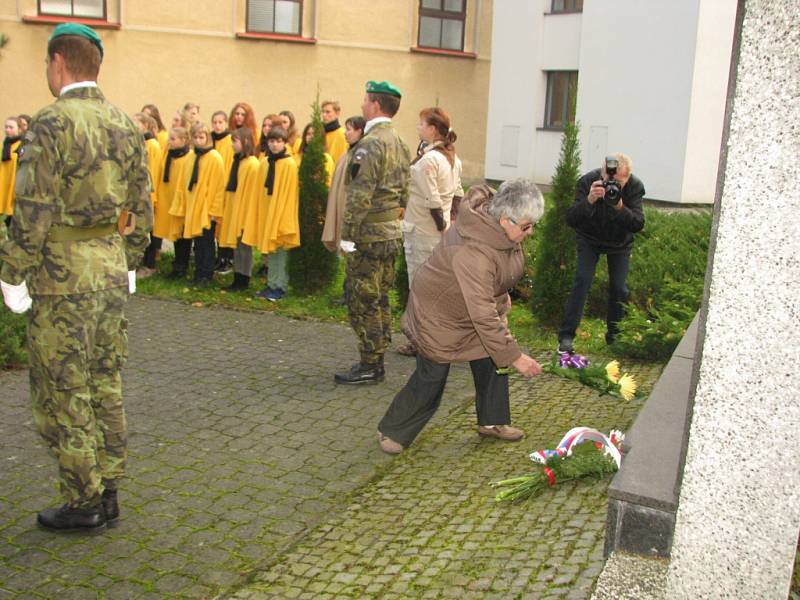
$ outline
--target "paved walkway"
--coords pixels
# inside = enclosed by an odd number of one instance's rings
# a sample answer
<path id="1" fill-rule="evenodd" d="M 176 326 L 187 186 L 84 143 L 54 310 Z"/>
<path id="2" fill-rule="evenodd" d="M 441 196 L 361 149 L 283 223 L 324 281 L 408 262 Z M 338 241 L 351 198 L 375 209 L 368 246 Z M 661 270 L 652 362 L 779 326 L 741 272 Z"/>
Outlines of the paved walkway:
<path id="1" fill-rule="evenodd" d="M 553 597 L 588 598 L 601 567 L 607 481 L 559 486 L 534 502 L 495 505 L 488 481 L 529 471 L 528 451 L 553 444 L 573 425 L 627 428 L 639 408 L 552 377 L 543 377 L 534 383 L 512 378 L 513 420 L 529 433 L 525 441 L 514 445 L 481 439 L 475 433 L 471 378 L 463 365 L 452 369 L 442 409 L 411 450 L 394 459 L 380 453 L 375 442 L 376 422 L 413 368 L 413 361 L 393 353 L 387 357 L 387 382 L 376 386 L 336 387 L 331 374 L 357 359 L 355 337 L 344 325 L 289 320 L 272 314 L 241 312 L 136 298 L 129 304 L 131 358 L 124 375 L 130 434 L 130 477 L 119 494 L 124 517 L 119 527 L 97 537 L 57 536 L 40 531 L 34 526 L 35 512 L 56 502 L 55 465 L 39 443 L 28 407 L 27 371 L 0 374 L 0 598 L 256 598 Z M 659 369 L 647 366 L 635 374 L 651 384 Z"/>

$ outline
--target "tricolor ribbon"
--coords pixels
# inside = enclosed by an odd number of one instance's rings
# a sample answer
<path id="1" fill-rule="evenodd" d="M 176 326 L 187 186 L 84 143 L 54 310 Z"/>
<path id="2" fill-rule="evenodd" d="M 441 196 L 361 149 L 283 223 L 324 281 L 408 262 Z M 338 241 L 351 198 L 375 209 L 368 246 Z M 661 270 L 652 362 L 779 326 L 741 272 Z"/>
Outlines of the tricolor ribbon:
<path id="1" fill-rule="evenodd" d="M 545 467 L 544 469 L 544 473 L 546 474 L 548 478 L 548 482 L 549 486 L 554 486 L 556 483 L 556 478 L 554 472 L 549 467 Z"/>
<path id="2" fill-rule="evenodd" d="M 555 456 L 562 457 L 571 455 L 573 447 L 585 441 L 593 441 L 599 445 L 598 447 L 611 457 L 619 469 L 621 462 L 621 455 L 618 447 L 624 439 L 624 435 L 619 430 L 612 430 L 607 436 L 595 429 L 584 427 L 574 427 L 567 432 L 554 450 L 544 449 L 531 453 L 530 458 L 535 462 L 546 464 L 547 460 Z"/>

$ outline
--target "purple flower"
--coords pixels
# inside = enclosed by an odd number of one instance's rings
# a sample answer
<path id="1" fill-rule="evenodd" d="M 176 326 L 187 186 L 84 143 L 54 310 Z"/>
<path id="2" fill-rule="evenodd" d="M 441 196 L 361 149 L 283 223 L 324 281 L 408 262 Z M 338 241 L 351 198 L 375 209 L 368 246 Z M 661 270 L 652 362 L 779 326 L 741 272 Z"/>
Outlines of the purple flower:
<path id="1" fill-rule="evenodd" d="M 581 355 L 566 353 L 560 353 L 559 362 L 559 366 L 566 369 L 571 368 L 578 369 L 582 369 L 588 366 L 590 362 L 587 358 Z"/>

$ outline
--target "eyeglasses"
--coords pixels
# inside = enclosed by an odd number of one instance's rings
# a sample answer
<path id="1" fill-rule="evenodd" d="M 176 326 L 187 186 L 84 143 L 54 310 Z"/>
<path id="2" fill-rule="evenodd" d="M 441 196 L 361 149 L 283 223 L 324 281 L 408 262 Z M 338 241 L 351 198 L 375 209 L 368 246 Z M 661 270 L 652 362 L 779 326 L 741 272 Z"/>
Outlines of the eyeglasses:
<path id="1" fill-rule="evenodd" d="M 515 225 L 520 228 L 520 229 L 523 233 L 527 233 L 533 230 L 534 226 L 534 224 L 533 223 L 529 223 L 522 225 L 520 225 L 517 221 L 510 217 L 508 217 L 508 220 Z"/>

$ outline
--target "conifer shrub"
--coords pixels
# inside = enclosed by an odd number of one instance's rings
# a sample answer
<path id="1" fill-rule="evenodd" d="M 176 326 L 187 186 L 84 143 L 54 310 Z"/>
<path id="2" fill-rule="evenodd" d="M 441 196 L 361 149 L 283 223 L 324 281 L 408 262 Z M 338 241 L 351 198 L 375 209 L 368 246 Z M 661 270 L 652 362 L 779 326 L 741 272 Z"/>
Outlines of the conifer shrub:
<path id="1" fill-rule="evenodd" d="M 580 176 L 580 163 L 578 133 L 580 125 L 567 123 L 562 138 L 560 157 L 552 180 L 546 212 L 541 222 L 537 224 L 535 260 L 531 293 L 531 306 L 534 314 L 543 324 L 556 325 L 561 318 L 565 301 L 568 295 L 573 281 L 576 259 L 575 231 L 566 224 L 566 212 L 574 202 L 576 183 Z"/>
<path id="2" fill-rule="evenodd" d="M 299 217 L 301 246 L 290 251 L 289 270 L 292 290 L 299 294 L 308 295 L 323 292 L 335 279 L 337 272 L 337 255 L 326 249 L 321 240 L 325 217 L 328 194 L 327 177 L 324 161 L 324 129 L 321 116 L 318 96 L 312 106 L 311 121 L 315 136 L 305 149 L 299 171 L 299 192 L 300 196 Z"/>

